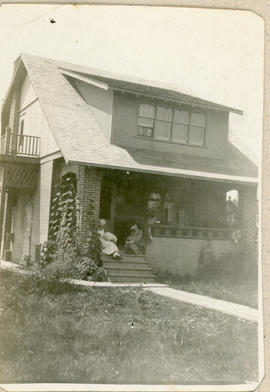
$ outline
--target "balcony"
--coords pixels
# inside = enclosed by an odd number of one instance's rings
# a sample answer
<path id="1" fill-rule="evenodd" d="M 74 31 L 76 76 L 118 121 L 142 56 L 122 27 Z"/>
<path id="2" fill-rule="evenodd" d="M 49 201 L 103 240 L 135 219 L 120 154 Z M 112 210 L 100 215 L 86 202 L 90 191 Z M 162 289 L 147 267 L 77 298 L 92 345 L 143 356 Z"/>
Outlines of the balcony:
<path id="1" fill-rule="evenodd" d="M 7 128 L 5 134 L 0 137 L 0 167 L 3 168 L 2 173 L 2 187 L 8 187 L 26 189 L 35 189 L 37 183 L 38 177 L 40 146 L 40 138 L 35 136 L 25 135 L 14 133 L 12 133 L 10 128 Z"/>
<path id="2" fill-rule="evenodd" d="M 7 128 L 6 133 L 1 137 L 0 142 L 0 147 L 1 161 L 5 161 L 30 162 L 39 158 L 40 152 L 40 138 L 36 136 L 25 135 L 14 133 L 13 134 L 9 128 Z"/>

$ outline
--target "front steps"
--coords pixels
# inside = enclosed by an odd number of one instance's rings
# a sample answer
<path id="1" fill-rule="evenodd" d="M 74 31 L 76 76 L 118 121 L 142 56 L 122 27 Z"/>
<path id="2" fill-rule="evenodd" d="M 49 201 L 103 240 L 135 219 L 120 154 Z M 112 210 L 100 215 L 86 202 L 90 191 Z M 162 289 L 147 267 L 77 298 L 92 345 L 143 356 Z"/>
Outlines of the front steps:
<path id="1" fill-rule="evenodd" d="M 113 282 L 138 283 L 154 283 L 156 278 L 148 264 L 145 260 L 145 257 L 140 255 L 133 255 L 121 254 L 122 260 L 114 260 L 111 256 L 103 255 L 102 258 L 103 262 L 103 266 L 106 270 L 110 281 Z"/>

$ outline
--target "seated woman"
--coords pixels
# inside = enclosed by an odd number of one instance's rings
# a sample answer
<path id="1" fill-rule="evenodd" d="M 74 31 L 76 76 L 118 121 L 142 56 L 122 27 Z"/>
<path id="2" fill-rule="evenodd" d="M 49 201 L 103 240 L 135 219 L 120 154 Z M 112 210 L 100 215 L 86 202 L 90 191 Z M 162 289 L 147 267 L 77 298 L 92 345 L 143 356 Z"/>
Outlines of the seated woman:
<path id="1" fill-rule="evenodd" d="M 139 229 L 137 225 L 135 223 L 131 228 L 131 233 L 127 238 L 125 242 L 125 248 L 127 252 L 127 253 L 131 253 L 136 255 L 144 253 L 145 247 L 144 249 L 144 244 L 143 231 Z"/>
<path id="2" fill-rule="evenodd" d="M 108 232 L 104 232 L 104 227 L 106 223 L 105 219 L 100 219 L 99 224 L 98 232 L 101 245 L 101 249 L 103 254 L 110 255 L 115 259 L 121 259 L 121 257 L 119 253 L 119 250 L 116 244 L 117 240 L 117 237 L 113 234 Z"/>

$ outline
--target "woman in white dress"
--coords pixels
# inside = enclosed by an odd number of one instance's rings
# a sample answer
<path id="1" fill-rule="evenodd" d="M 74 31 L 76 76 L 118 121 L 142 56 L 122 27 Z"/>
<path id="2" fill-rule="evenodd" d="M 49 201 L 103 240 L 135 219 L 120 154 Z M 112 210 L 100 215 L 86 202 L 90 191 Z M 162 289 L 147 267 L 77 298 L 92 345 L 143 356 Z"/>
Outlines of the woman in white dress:
<path id="1" fill-rule="evenodd" d="M 100 219 L 99 222 L 99 227 L 98 232 L 101 244 L 102 253 L 107 255 L 111 255 L 114 259 L 120 259 L 121 257 L 119 253 L 119 250 L 116 244 L 117 240 L 117 237 L 113 234 L 109 232 L 105 232 L 104 229 L 106 222 L 104 219 Z"/>

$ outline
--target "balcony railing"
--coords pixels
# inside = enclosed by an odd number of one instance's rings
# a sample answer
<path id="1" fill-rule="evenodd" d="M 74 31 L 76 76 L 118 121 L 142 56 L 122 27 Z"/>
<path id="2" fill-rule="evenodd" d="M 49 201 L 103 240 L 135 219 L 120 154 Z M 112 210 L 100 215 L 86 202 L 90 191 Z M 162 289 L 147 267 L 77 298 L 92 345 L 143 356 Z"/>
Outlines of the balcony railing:
<path id="1" fill-rule="evenodd" d="M 220 240 L 229 240 L 232 238 L 232 234 L 231 230 L 226 229 L 222 228 L 195 227 L 185 227 L 162 225 L 151 225 L 151 233 L 153 237 L 174 237 L 192 239 Z"/>
<path id="2" fill-rule="evenodd" d="M 35 157 L 39 157 L 40 151 L 40 138 L 36 136 L 24 135 L 20 134 L 12 133 L 7 130 L 5 134 L 1 136 L 1 140 L 0 147 L 1 155 L 10 156 L 18 156 Z"/>

